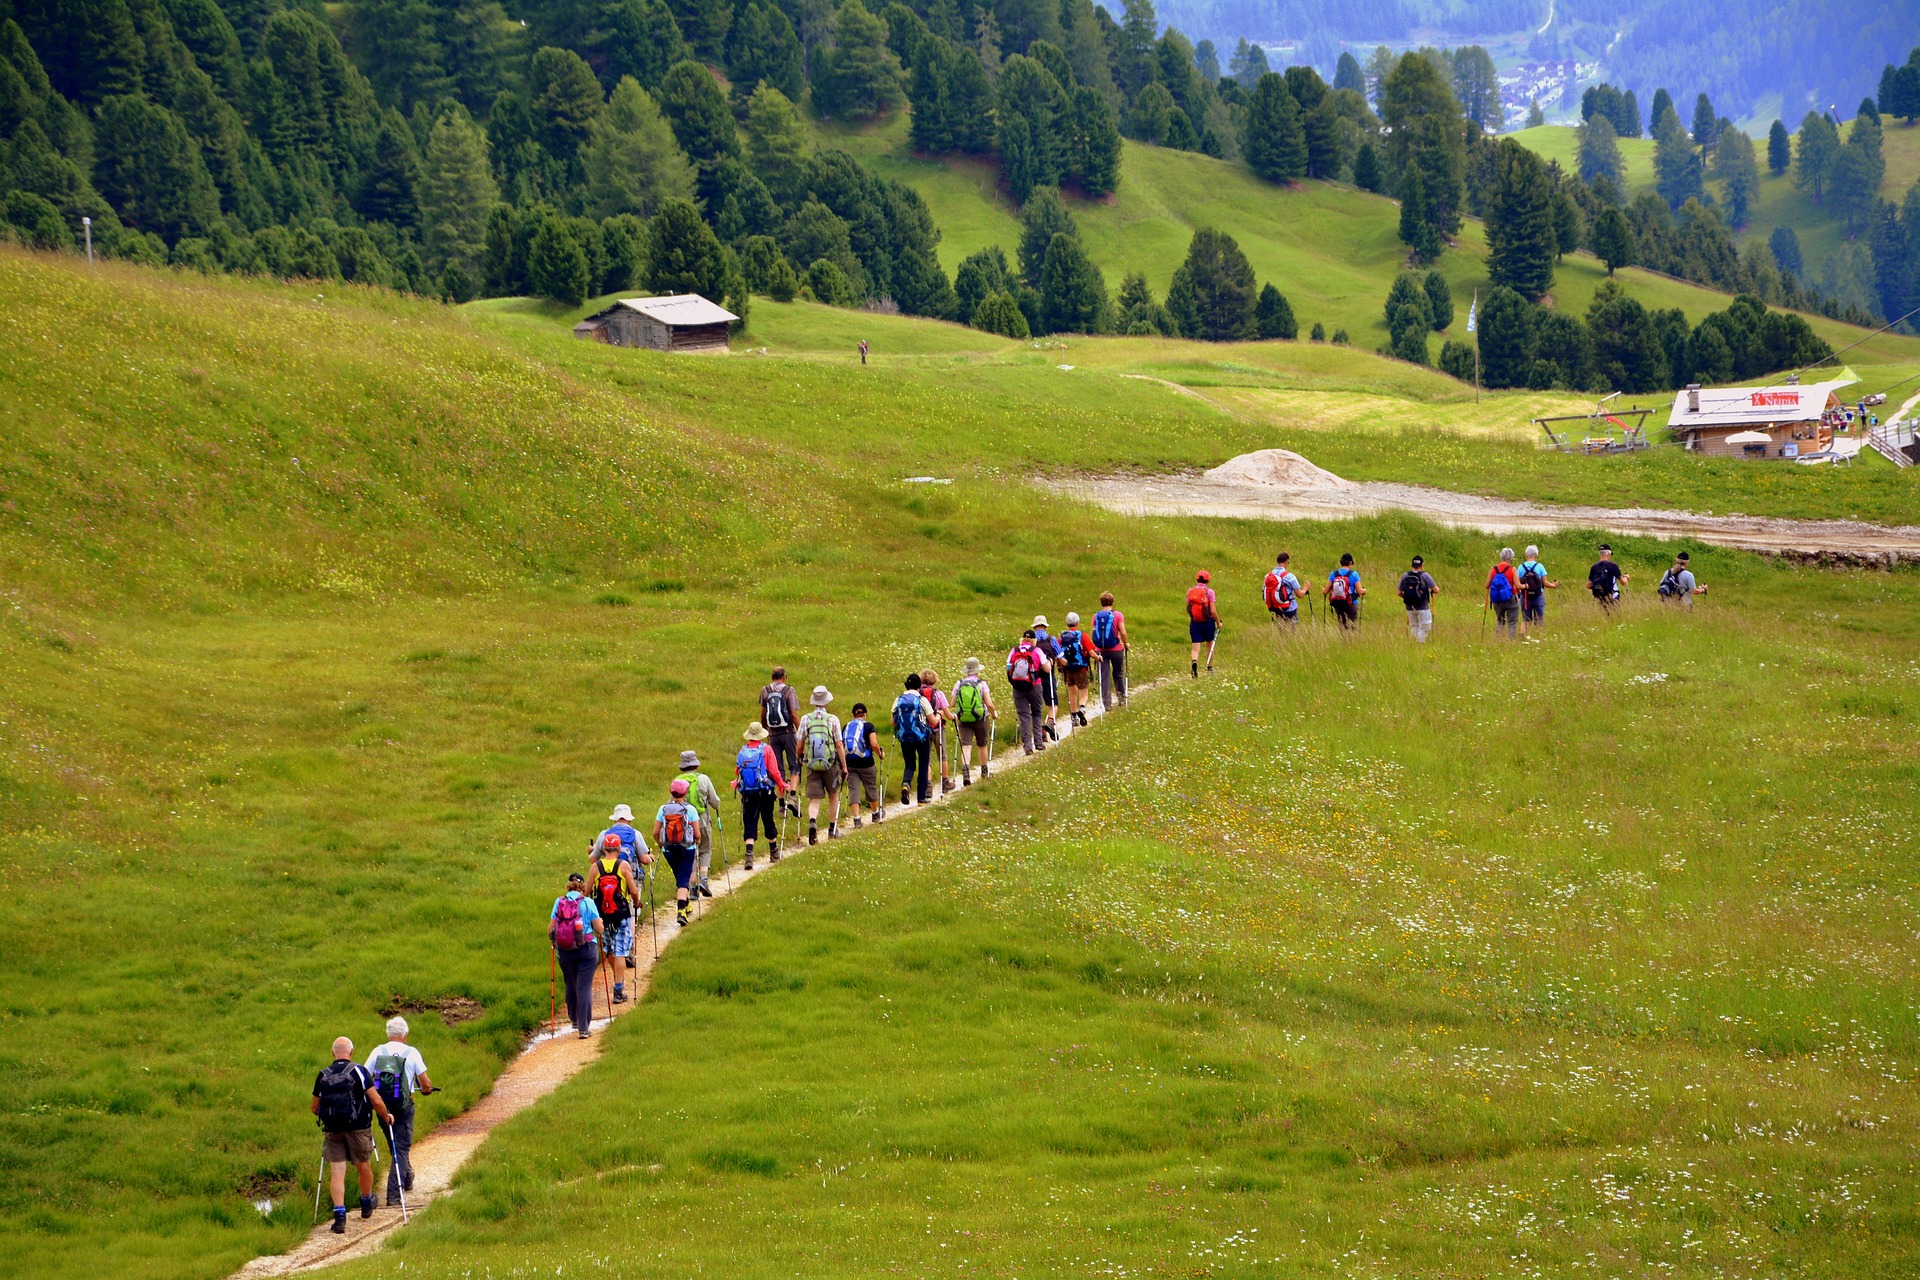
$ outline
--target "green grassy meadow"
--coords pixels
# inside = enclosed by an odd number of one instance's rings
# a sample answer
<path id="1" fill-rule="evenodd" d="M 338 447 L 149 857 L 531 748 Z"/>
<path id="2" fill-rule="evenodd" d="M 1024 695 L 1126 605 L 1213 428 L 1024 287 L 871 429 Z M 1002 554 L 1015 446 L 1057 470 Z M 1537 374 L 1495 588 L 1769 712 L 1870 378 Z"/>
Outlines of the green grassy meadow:
<path id="1" fill-rule="evenodd" d="M 0 1274 L 218 1277 L 305 1230 L 314 1139 L 305 1094 L 334 1034 L 377 1038 L 383 1009 L 408 1008 L 441 1093 L 421 1103 L 429 1127 L 472 1103 L 545 1012 L 544 910 L 613 802 L 648 803 L 689 745 L 720 775 L 769 665 L 878 706 L 907 670 L 1002 652 L 1025 620 L 1120 595 L 1145 680 L 1185 669 L 1178 596 L 1198 565 L 1213 569 L 1228 622 L 1216 681 L 1175 680 L 1090 736 L 926 819 L 814 850 L 695 927 L 593 1069 L 490 1140 L 454 1195 L 353 1275 L 940 1273 L 1565 1274 L 1894 1274 L 1915 1263 L 1913 841 L 1915 572 L 1839 572 L 1696 548 L 1711 594 L 1685 618 L 1642 603 L 1606 623 L 1570 589 L 1594 537 L 1548 539 L 1554 625 L 1540 645 L 1484 644 L 1471 598 L 1492 544 L 1399 517 L 1291 526 L 1122 518 L 1033 489 L 1030 474 L 1210 466 L 1254 447 L 1288 446 L 1343 474 L 1575 500 L 1910 519 L 1911 472 L 1722 466 L 1676 453 L 1607 460 L 1537 452 L 1519 425 L 1553 398 L 1491 395 L 1350 348 L 1102 339 L 1017 344 L 930 322 L 759 301 L 730 358 L 673 358 L 573 341 L 562 309 L 502 301 L 456 310 L 350 286 L 332 292 L 0 252 L 0 524 L 0 869 L 7 954 L 0 966 Z M 1360 636 L 1269 638 L 1254 593 L 1278 543 L 1314 578 L 1351 549 L 1376 592 Z M 1436 643 L 1412 650 L 1385 595 L 1413 549 L 1443 583 Z M 1671 548 L 1615 538 L 1643 600 Z M 456 1000 L 479 1015 L 447 1025 L 430 1012 Z"/>

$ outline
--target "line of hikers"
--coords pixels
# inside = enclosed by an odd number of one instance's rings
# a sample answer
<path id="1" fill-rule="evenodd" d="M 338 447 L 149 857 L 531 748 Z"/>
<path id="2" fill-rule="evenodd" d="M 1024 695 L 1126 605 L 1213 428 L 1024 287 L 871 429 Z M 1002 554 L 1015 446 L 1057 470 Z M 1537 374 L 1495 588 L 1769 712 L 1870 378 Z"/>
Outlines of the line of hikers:
<path id="1" fill-rule="evenodd" d="M 373 1131 L 376 1116 L 387 1138 L 390 1158 L 386 1192 L 386 1205 L 405 1210 L 405 1193 L 414 1187 L 411 1158 L 416 1095 L 435 1092 L 422 1054 L 407 1042 L 411 1030 L 405 1017 L 396 1015 L 386 1021 L 387 1041 L 373 1049 L 364 1065 L 354 1061 L 354 1043 L 343 1035 L 332 1043 L 333 1061 L 316 1076 L 309 1108 L 325 1136 L 315 1194 L 315 1214 L 317 1218 L 322 1190 L 331 1172 L 332 1233 L 346 1233 L 345 1175 L 348 1163 L 356 1165 L 361 1219 L 373 1216 L 375 1180 L 371 1166 L 377 1152 Z"/>
<path id="2" fill-rule="evenodd" d="M 709 879 L 713 847 L 724 825 L 722 792 L 703 770 L 698 752 L 689 748 L 652 819 L 650 843 L 627 804 L 616 805 L 605 828 L 591 840 L 585 872 L 574 872 L 550 911 L 549 936 L 569 1018 L 581 1039 L 591 1036 L 594 979 L 604 971 L 610 979 L 609 1006 L 625 1002 L 643 893 L 650 901 L 656 848 L 675 874 L 675 924 L 688 925 L 701 899 L 713 897 Z M 840 837 L 845 794 L 853 828 L 886 819 L 887 788 L 880 776 L 887 749 L 865 702 L 855 702 L 845 723 L 829 709 L 836 698 L 824 684 L 812 689 L 806 713 L 784 667 L 775 667 L 756 699 L 757 716 L 743 731 L 729 786 L 740 802 L 743 867 L 752 871 L 763 838 L 768 862 L 779 862 L 788 822 L 805 818 L 807 844 L 818 843 L 821 808 L 827 807 L 826 839 Z M 1032 755 L 1060 738 L 1057 723 L 1062 701 L 1070 724 L 1084 726 L 1096 668 L 1103 710 L 1126 704 L 1128 639 L 1125 617 L 1105 592 L 1088 628 L 1073 611 L 1057 634 L 1039 614 L 1007 653 L 1004 666 L 1024 754 Z M 908 673 L 890 708 L 887 726 L 902 755 L 899 805 L 931 803 L 936 775 L 942 795 L 961 787 L 989 776 L 998 706 L 979 659 L 968 657 L 962 675 L 948 691 L 933 668 Z"/>

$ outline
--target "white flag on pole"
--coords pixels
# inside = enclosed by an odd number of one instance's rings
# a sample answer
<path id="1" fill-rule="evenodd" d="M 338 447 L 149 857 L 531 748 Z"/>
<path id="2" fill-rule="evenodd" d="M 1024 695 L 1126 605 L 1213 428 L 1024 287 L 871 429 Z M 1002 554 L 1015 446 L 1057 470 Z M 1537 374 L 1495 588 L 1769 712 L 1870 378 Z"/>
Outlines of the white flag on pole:
<path id="1" fill-rule="evenodd" d="M 1470 305 L 1469 314 L 1466 321 L 1466 332 L 1472 334 L 1477 332 L 1477 290 Z"/>

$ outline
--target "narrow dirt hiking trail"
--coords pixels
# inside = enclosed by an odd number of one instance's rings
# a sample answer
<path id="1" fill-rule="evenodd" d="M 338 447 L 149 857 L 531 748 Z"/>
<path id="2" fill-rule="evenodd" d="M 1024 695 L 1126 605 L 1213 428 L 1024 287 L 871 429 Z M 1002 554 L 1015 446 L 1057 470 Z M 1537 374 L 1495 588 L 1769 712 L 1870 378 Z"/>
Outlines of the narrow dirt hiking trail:
<path id="1" fill-rule="evenodd" d="M 446 1121 L 416 1141 L 411 1152 L 416 1182 L 406 1201 L 411 1214 L 417 1214 L 449 1192 L 455 1175 L 495 1128 L 548 1095 L 601 1056 L 609 1017 L 596 1017 L 593 1037 L 581 1040 L 561 1010 L 559 1030 L 542 1032 L 501 1072 L 490 1093 L 465 1112 Z M 236 1272 L 233 1280 L 291 1276 L 372 1254 L 404 1223 L 399 1209 L 377 1208 L 373 1217 L 363 1221 L 350 1204 L 346 1235 L 334 1235 L 325 1219 L 297 1247 L 284 1254 L 257 1257 Z M 622 1016 L 636 1009 L 649 988 L 655 961 L 651 930 L 644 919 L 636 929 L 631 1001 L 610 1007 L 610 1017 Z M 702 909 L 709 912 L 775 866 L 762 858 L 750 872 L 735 862 Z M 659 913 L 658 954 L 663 957 L 681 932 L 670 905 Z M 1024 756 L 1016 750 L 993 758 L 994 777 L 1045 755 Z M 909 819 L 927 806 L 888 806 L 888 823 Z M 782 863 L 809 852 L 803 838 L 783 852 Z M 953 792 L 940 794 L 937 790 L 929 805 L 940 805 L 966 790 L 957 784 Z M 1096 700 L 1085 709 L 1090 723 L 1103 715 Z M 1137 697 L 1157 687 L 1158 681 L 1129 690 L 1129 697 Z M 1061 743 L 1070 740 L 1076 730 L 1061 722 Z M 376 1183 L 385 1187 L 385 1163 L 376 1167 Z M 866 832 L 849 829 L 839 839 L 846 840 Z M 606 994 L 596 986 L 597 997 L 604 1002 Z M 353 1172 L 349 1170 L 349 1192 L 352 1196 Z"/>
<path id="2" fill-rule="evenodd" d="M 1044 487 L 1093 502 L 1123 514 L 1227 517 L 1283 521 L 1345 519 L 1388 511 L 1405 511 L 1444 525 L 1473 529 L 1495 536 L 1591 527 L 1619 534 L 1681 539 L 1771 554 L 1832 557 L 1889 564 L 1920 559 L 1920 525 L 1884 526 L 1849 520 L 1798 520 L 1743 516 L 1702 515 L 1684 511 L 1547 504 L 1458 493 L 1410 484 L 1349 481 L 1324 470 L 1291 450 L 1271 449 L 1243 455 L 1204 473 L 1158 477 L 1089 477 L 1036 481 Z"/>

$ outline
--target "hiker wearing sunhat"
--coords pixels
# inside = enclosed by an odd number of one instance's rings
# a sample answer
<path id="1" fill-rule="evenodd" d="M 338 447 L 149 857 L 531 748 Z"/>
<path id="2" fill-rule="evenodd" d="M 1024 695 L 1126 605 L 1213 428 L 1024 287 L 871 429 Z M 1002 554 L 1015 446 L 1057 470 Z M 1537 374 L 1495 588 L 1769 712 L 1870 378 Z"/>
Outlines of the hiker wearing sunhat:
<path id="1" fill-rule="evenodd" d="M 1089 694 L 1092 657 L 1090 640 L 1081 629 L 1079 613 L 1070 611 L 1066 616 L 1066 626 L 1056 638 L 1059 650 L 1057 673 L 1065 686 L 1070 724 L 1084 727 L 1087 722 L 1084 710 Z"/>
<path id="2" fill-rule="evenodd" d="M 628 858 L 617 834 L 610 830 L 601 837 L 601 844 L 589 861 L 587 872 L 589 891 L 604 926 L 603 964 L 611 970 L 614 1003 L 626 1001 L 625 980 L 630 967 L 640 895 L 636 886 L 635 861 Z M 651 863 L 651 855 L 640 849 L 637 860 Z"/>
<path id="3" fill-rule="evenodd" d="M 1046 737 L 1054 741 L 1058 740 L 1056 722 L 1058 703 L 1058 685 L 1056 673 L 1060 655 L 1060 649 L 1056 638 L 1049 633 L 1049 624 L 1045 615 L 1035 615 L 1032 626 L 1036 645 L 1048 660 L 1047 668 L 1040 674 L 1039 689 L 1044 710 L 1044 732 Z"/>
<path id="4" fill-rule="evenodd" d="M 689 784 L 687 803 L 694 807 L 700 816 L 699 840 L 692 886 L 693 892 L 703 897 L 712 898 L 708 877 L 713 846 L 721 826 L 721 799 L 709 776 L 702 771 L 697 751 L 689 749 L 681 752 L 679 759 L 680 778 Z"/>
<path id="5" fill-rule="evenodd" d="M 981 751 L 981 774 L 984 779 L 989 773 L 987 754 L 992 732 L 992 723 L 996 713 L 989 685 L 982 675 L 983 665 L 975 656 L 965 659 L 963 677 L 956 683 L 949 698 L 958 731 L 963 785 L 970 786 L 972 779 L 972 756 L 976 745 Z"/>
<path id="6" fill-rule="evenodd" d="M 1191 642 L 1190 661 L 1192 676 L 1198 678 L 1202 646 L 1206 647 L 1207 671 L 1212 672 L 1214 647 L 1217 637 L 1217 600 L 1214 590 L 1210 586 L 1210 574 L 1204 570 L 1197 572 L 1195 585 L 1187 591 L 1186 602 Z"/>
<path id="7" fill-rule="evenodd" d="M 834 696 L 823 684 L 814 688 L 809 701 L 812 709 L 799 721 L 801 765 L 805 778 L 809 846 L 818 843 L 817 820 L 823 799 L 830 798 L 828 837 L 837 839 L 842 783 L 846 773 L 846 761 L 840 719 L 826 710 Z"/>
<path id="8" fill-rule="evenodd" d="M 647 851 L 646 840 L 635 826 L 632 811 L 627 804 L 622 803 L 615 806 L 609 818 L 609 826 L 595 836 L 589 844 L 589 857 L 596 855 L 604 844 L 608 835 L 616 835 L 621 846 L 620 858 L 638 867 L 641 862 L 641 855 Z"/>
<path id="9" fill-rule="evenodd" d="M 742 735 L 745 744 L 735 755 L 735 776 L 731 785 L 741 800 L 743 821 L 744 867 L 749 871 L 753 870 L 755 843 L 759 825 L 764 824 L 770 861 L 778 862 L 780 854 L 778 836 L 774 813 L 775 799 L 787 786 L 774 753 L 767 743 L 768 733 L 759 721 L 753 721 Z"/>
<path id="10" fill-rule="evenodd" d="M 699 843 L 700 813 L 686 801 L 691 787 L 685 779 L 676 778 L 669 785 L 669 800 L 657 810 L 653 826 L 654 838 L 674 872 L 676 887 L 676 920 L 683 928 L 690 920 L 691 879 Z"/>

